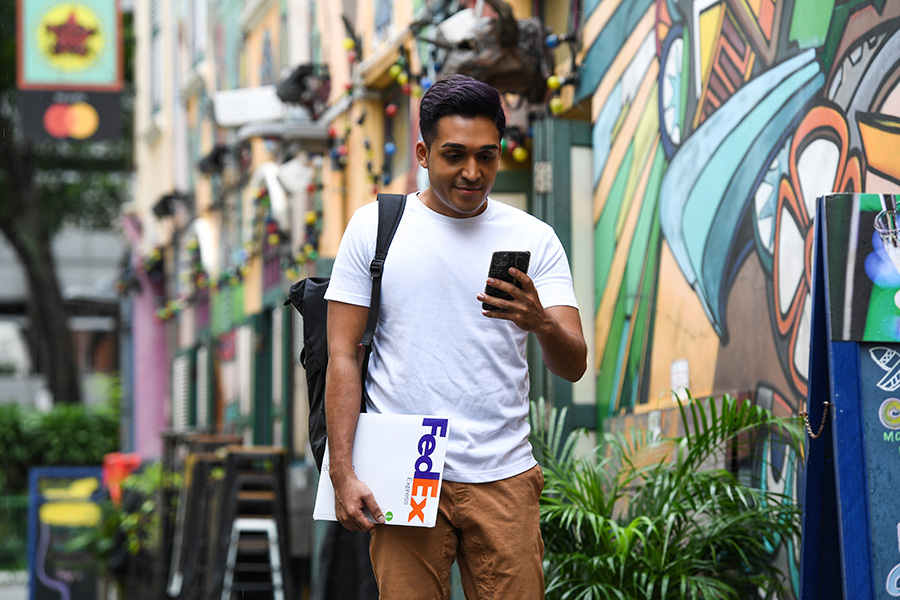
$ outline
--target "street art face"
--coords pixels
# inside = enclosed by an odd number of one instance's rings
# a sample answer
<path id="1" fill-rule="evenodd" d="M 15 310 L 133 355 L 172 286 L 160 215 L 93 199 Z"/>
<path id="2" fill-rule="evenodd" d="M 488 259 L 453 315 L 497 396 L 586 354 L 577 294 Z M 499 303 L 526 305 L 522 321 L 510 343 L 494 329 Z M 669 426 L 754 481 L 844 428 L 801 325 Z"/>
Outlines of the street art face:
<path id="1" fill-rule="evenodd" d="M 690 363 L 690 388 L 695 395 L 732 390 L 753 390 L 757 398 L 777 398 L 789 415 L 803 409 L 809 378 L 810 297 L 816 197 L 834 192 L 900 193 L 900 2 L 893 0 L 636 0 L 618 3 L 609 0 L 594 4 L 585 16 L 585 31 L 597 32 L 594 40 L 587 39 L 576 100 L 590 98 L 593 112 L 595 260 L 598 379 L 597 397 L 606 416 L 616 416 L 667 397 L 671 364 L 686 357 Z M 797 482 L 768 473 L 765 480 L 792 488 Z M 614 267 L 627 256 L 627 267 Z"/>

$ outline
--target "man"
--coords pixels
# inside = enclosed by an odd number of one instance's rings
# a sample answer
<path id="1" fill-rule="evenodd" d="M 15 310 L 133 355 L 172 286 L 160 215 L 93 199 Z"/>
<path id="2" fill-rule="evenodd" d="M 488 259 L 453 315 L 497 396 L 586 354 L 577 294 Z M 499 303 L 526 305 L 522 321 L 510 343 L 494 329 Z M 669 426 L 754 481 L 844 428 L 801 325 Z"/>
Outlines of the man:
<path id="1" fill-rule="evenodd" d="M 326 416 L 338 521 L 350 530 L 371 531 L 370 553 L 382 600 L 450 598 L 449 568 L 457 558 L 466 598 L 544 598 L 538 506 L 544 479 L 528 441 L 528 367 L 525 354 L 527 333 L 535 334 L 549 370 L 566 379 L 576 382 L 585 372 L 587 353 L 566 256 L 552 228 L 532 216 L 489 198 L 499 165 L 505 117 L 498 92 L 490 86 L 459 74 L 433 84 L 420 101 L 420 130 L 423 138 L 415 147 L 417 161 L 428 170 L 429 188 L 410 196 L 384 266 L 379 324 L 365 384 L 369 412 L 450 416 L 451 423 L 437 525 L 432 528 L 381 525 L 385 519 L 368 486 L 356 477 L 350 462 L 362 391 L 359 342 L 365 329 L 371 284 L 368 265 L 374 253 L 378 209 L 374 202 L 359 209 L 349 223 L 335 261 L 329 291 L 328 345 L 330 354 L 326 390 Z M 486 273 L 495 250 L 530 250 L 529 274 L 510 269 L 523 288 L 488 279 L 487 283 L 512 295 L 512 301 L 484 295 Z M 482 310 L 482 300 L 503 310 Z M 365 518 L 366 508 L 380 525 Z"/>

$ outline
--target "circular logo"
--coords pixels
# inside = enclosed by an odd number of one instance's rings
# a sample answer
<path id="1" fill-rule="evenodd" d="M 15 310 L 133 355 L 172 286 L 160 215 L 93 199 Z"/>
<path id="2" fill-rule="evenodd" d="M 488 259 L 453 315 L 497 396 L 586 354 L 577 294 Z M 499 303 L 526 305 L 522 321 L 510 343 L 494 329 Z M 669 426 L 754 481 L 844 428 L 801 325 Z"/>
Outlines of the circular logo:
<path id="1" fill-rule="evenodd" d="M 45 111 L 43 121 L 45 130 L 52 136 L 61 139 L 69 137 L 81 140 L 89 138 L 97 131 L 99 123 L 99 115 L 93 106 L 85 102 L 78 102 L 71 104 L 57 102 L 53 104 Z"/>
<path id="2" fill-rule="evenodd" d="M 52 67 L 67 72 L 75 72 L 90 67 L 102 53 L 105 43 L 105 39 L 100 18 L 89 8 L 77 2 L 63 2 L 48 10 L 38 21 L 36 36 L 37 44 Z"/>
<path id="3" fill-rule="evenodd" d="M 388 511 L 385 515 L 385 517 L 386 521 L 390 521 L 392 520 L 393 516 L 392 512 Z"/>
<path id="4" fill-rule="evenodd" d="M 896 398 L 889 398 L 881 404 L 879 411 L 879 417 L 882 424 L 887 428 L 893 430 L 900 429 L 900 401 Z"/>

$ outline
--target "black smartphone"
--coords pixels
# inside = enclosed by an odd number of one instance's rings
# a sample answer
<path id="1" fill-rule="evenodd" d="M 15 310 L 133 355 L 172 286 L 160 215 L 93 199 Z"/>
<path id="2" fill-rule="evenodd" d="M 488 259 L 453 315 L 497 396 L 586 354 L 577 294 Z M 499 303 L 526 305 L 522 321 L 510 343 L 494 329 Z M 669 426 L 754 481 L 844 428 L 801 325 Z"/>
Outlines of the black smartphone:
<path id="1" fill-rule="evenodd" d="M 530 251 L 497 251 L 493 253 L 488 273 L 488 277 L 512 283 L 521 289 L 521 283 L 514 279 L 509 273 L 509 268 L 513 267 L 524 273 L 527 273 L 530 261 Z M 513 299 L 509 294 L 489 285 L 484 288 L 486 294 L 508 300 Z M 506 310 L 497 307 L 484 301 L 482 305 L 485 310 Z"/>

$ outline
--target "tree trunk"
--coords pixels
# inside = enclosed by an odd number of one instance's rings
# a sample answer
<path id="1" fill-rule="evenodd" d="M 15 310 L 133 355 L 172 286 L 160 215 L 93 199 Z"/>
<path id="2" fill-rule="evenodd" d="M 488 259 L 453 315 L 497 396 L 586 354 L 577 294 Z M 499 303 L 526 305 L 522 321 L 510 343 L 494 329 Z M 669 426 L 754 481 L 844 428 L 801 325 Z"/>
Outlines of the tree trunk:
<path id="1" fill-rule="evenodd" d="M 57 279 L 51 247 L 51 239 L 44 214 L 42 199 L 34 186 L 34 156 L 29 146 L 15 147 L 11 136 L 5 136 L 0 143 L 0 154 L 7 177 L 6 195 L 0 208 L 0 229 L 15 251 L 20 260 L 27 279 L 30 295 L 28 305 L 30 320 L 38 341 L 39 371 L 44 373 L 54 403 L 81 403 L 81 391 L 72 334 L 69 328 L 66 308 Z M 7 125 L 6 119 L 0 119 L 0 123 Z"/>
<path id="2" fill-rule="evenodd" d="M 25 271 L 30 291 L 29 306 L 30 320 L 38 339 L 40 356 L 42 360 L 41 368 L 47 380 L 47 385 L 55 403 L 81 403 L 81 389 L 72 334 L 69 328 L 67 311 L 56 276 L 50 242 L 46 239 L 34 244 L 27 244 L 23 246 L 16 242 L 12 243 Z"/>

